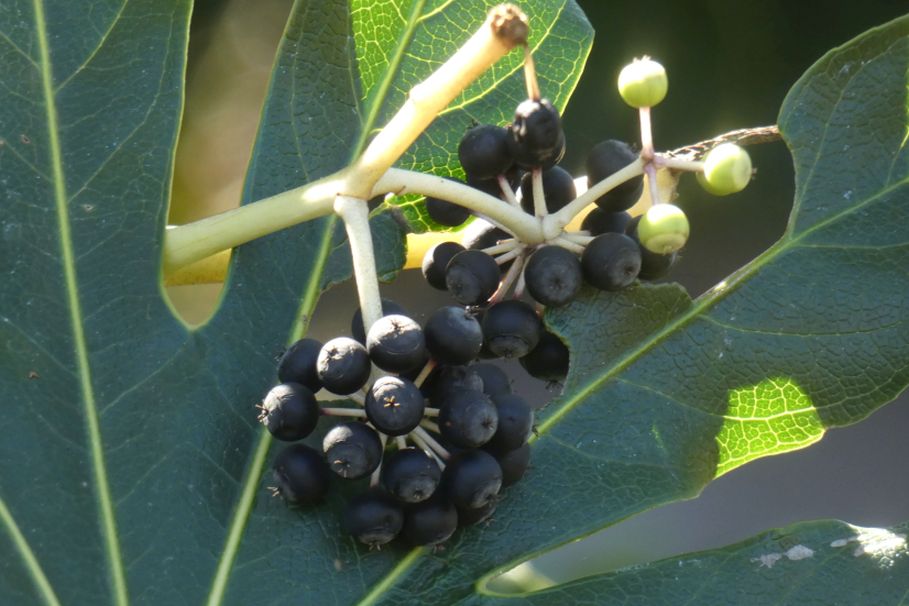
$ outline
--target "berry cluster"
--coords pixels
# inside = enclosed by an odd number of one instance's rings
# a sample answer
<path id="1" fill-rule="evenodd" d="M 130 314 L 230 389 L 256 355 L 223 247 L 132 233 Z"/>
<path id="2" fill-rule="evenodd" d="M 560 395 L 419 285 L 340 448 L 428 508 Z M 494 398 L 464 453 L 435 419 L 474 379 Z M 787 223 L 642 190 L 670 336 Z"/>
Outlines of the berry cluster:
<path id="1" fill-rule="evenodd" d="M 370 547 L 379 547 L 401 534 L 413 545 L 437 544 L 448 539 L 456 528 L 487 519 L 495 509 L 499 491 L 522 477 L 529 461 L 528 439 L 533 425 L 533 411 L 526 401 L 511 392 L 509 377 L 495 365 L 474 362 L 484 344 L 483 330 L 474 315 L 460 307 L 448 306 L 436 310 L 421 328 L 397 303 L 383 300 L 383 316 L 365 335 L 359 309 L 352 321 L 352 337 L 338 337 L 323 344 L 309 337 L 296 342 L 283 354 L 278 367 L 279 385 L 271 390 L 260 405 L 259 419 L 277 440 L 298 441 L 314 432 L 320 416 L 351 418 L 333 425 L 322 438 L 322 453 L 304 444 L 292 444 L 278 455 L 274 464 L 275 492 L 296 505 L 317 502 L 328 492 L 333 474 L 348 481 L 371 477 L 370 488 L 350 501 L 342 515 L 342 525 L 349 534 Z M 314 394 L 321 389 L 356 400 L 361 406 L 344 408 L 320 406 Z M 371 380 L 374 366 L 386 372 Z"/>
<path id="2" fill-rule="evenodd" d="M 520 480 L 528 465 L 534 413 L 525 400 L 511 392 L 510 380 L 500 368 L 480 359 L 517 358 L 530 376 L 558 382 L 568 374 L 569 351 L 557 336 L 546 331 L 541 318 L 544 308 L 569 305 L 585 283 L 603 291 L 618 291 L 638 281 L 666 276 L 688 238 L 689 224 L 682 209 L 657 199 L 655 172 L 657 164 L 668 160 L 653 153 L 649 129 L 649 109 L 666 95 L 665 72 L 659 64 L 646 58 L 626 67 L 619 79 L 620 95 L 641 112 L 642 148 L 639 152 L 623 141 L 605 140 L 590 150 L 586 165 L 589 188 L 642 160 L 644 170 L 602 192 L 577 232 L 563 231 L 538 243 L 523 242 L 504 226 L 478 217 L 463 243 L 445 241 L 427 251 L 421 269 L 430 286 L 449 292 L 458 305 L 440 307 L 420 326 L 395 302 L 382 300 L 382 316 L 366 330 L 359 310 L 353 318 L 350 337 L 339 337 L 323 343 L 307 338 L 294 343 L 280 359 L 277 385 L 259 406 L 259 419 L 278 440 L 297 442 L 313 433 L 321 416 L 348 418 L 331 426 L 323 437 L 321 452 L 298 442 L 284 449 L 274 460 L 275 492 L 292 504 L 316 503 L 328 492 L 332 475 L 354 481 L 370 477 L 368 489 L 349 501 L 342 515 L 342 526 L 354 539 L 375 548 L 401 535 L 413 545 L 435 545 L 448 539 L 457 528 L 487 519 L 495 509 L 501 488 Z M 528 99 L 520 103 L 509 126 L 478 125 L 467 130 L 457 150 L 468 184 L 541 221 L 577 199 L 575 180 L 559 163 L 566 149 L 558 110 L 540 95 L 534 78 L 528 78 Z M 696 169 L 707 191 L 722 195 L 742 189 L 751 177 L 750 159 L 741 148 L 727 143 L 713 149 Z M 451 201 L 427 198 L 426 211 L 439 224 L 458 227 L 474 213 Z M 354 401 L 347 407 L 320 405 L 314 394 L 322 389 Z M 649 179 L 651 207 L 636 218 L 628 212 L 643 195 L 645 174 Z"/>

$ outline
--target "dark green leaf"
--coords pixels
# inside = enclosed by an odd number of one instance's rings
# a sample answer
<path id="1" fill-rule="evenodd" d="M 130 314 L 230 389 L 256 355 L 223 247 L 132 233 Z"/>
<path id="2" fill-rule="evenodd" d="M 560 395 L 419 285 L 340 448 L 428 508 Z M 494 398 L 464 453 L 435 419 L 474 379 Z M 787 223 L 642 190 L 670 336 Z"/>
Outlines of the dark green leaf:
<path id="1" fill-rule="evenodd" d="M 287 341 L 304 330 L 321 289 L 351 273 L 342 230 L 328 217 L 251 243 L 235 251 L 226 291 L 216 316 L 203 327 L 191 329 L 175 318 L 161 293 L 160 256 L 180 114 L 190 1 L 131 0 L 118 3 L 0 0 L 0 186 L 4 207 L 0 255 L 0 338 L 5 354 L 0 369 L 4 435 L 0 443 L 0 603 L 170 604 L 299 602 L 347 602 L 364 593 L 396 563 L 394 551 L 369 559 L 337 532 L 335 513 L 328 505 L 306 513 L 290 512 L 280 500 L 268 498 L 260 481 L 271 443 L 255 422 L 254 405 L 274 380 L 275 358 Z M 337 0 L 297 4 L 283 42 L 244 193 L 246 203 L 336 171 L 357 155 L 368 137 L 401 101 L 401 93 L 432 70 L 420 57 L 458 45 L 485 16 L 486 3 L 398 4 L 415 27 L 393 47 L 402 60 L 388 67 L 354 44 L 351 28 L 367 17 Z M 433 132 L 446 138 L 467 113 L 479 120 L 499 119 L 491 110 L 513 103 L 504 83 L 501 90 L 449 111 Z M 374 218 L 383 274 L 395 271 L 403 261 L 402 233 L 389 216 Z M 541 3 L 532 25 L 539 31 L 559 36 L 563 4 Z M 543 53 L 539 59 L 554 78 L 574 83 L 583 57 L 571 61 Z M 430 159 L 437 149 L 427 141 L 417 144 L 407 163 L 443 165 L 451 158 Z M 440 37 L 431 48 L 413 46 L 431 30 Z M 387 87 L 358 75 L 367 70 Z M 563 102 L 572 85 L 558 89 Z"/>
<path id="2" fill-rule="evenodd" d="M 827 606 L 831 604 L 893 606 L 905 604 L 909 594 L 909 552 L 906 541 L 909 523 L 890 528 L 862 528 L 836 521 L 823 521 L 798 524 L 766 533 L 730 547 L 697 553 L 582 580 L 532 594 L 513 595 L 497 600 L 490 596 L 477 596 L 460 603 L 465 604 L 511 604 L 519 597 L 522 604 L 606 604 L 618 606 L 673 606 L 681 604 L 734 604 L 738 606 Z"/>

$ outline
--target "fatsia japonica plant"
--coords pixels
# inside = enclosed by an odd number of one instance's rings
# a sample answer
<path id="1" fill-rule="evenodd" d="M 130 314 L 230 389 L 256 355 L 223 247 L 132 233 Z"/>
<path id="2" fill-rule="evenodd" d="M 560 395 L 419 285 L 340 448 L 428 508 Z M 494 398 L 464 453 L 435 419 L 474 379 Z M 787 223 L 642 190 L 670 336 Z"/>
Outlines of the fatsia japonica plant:
<path id="1" fill-rule="evenodd" d="M 667 153 L 653 147 L 650 113 L 666 92 L 666 75 L 652 59 L 633 62 L 611 90 L 636 109 L 641 141 L 594 147 L 580 192 L 552 167 L 561 156 L 559 119 L 589 51 L 593 30 L 574 2 L 537 1 L 518 7 L 483 2 L 295 2 L 277 57 L 239 209 L 186 225 L 167 228 L 174 150 L 181 119 L 190 1 L 128 0 L 116 5 L 0 0 L 0 189 L 3 193 L 0 308 L 2 421 L 0 444 L 0 602 L 12 604 L 508 603 L 705 604 L 903 603 L 909 593 L 908 525 L 866 530 L 835 521 L 805 522 L 727 547 L 605 574 L 518 596 L 493 592 L 489 579 L 536 554 L 656 506 L 697 495 L 714 478 L 758 458 L 809 446 L 831 428 L 857 422 L 896 397 L 909 381 L 909 335 L 906 328 L 909 19 L 875 28 L 823 57 L 791 88 L 774 128 L 747 128 Z M 656 283 L 690 233 L 682 202 L 672 203 L 674 184 L 683 172 L 695 172 L 708 190 L 721 195 L 745 187 L 751 175 L 747 145 L 780 136 L 792 152 L 797 184 L 790 220 L 780 240 L 695 300 L 678 283 Z M 441 281 L 455 299 L 434 328 L 384 318 L 377 278 L 391 278 L 430 237 L 406 232 L 444 231 L 426 196 L 502 230 L 466 261 L 445 263 Z M 460 366 L 488 353 L 526 358 L 545 340 L 568 351 L 569 365 L 558 395 L 536 415 L 532 434 L 524 407 L 490 392 L 493 379 L 467 370 L 458 380 L 477 384 L 419 392 L 438 365 Z M 283 350 L 305 338 L 321 292 L 354 277 L 363 339 L 296 347 L 305 355 L 293 374 Z M 163 292 L 164 281 L 208 271 L 232 248 L 222 298 L 211 320 L 194 328 L 179 320 Z M 448 506 L 450 531 L 427 537 L 413 529 L 418 502 L 435 489 Z M 427 463 L 439 476 L 402 497 L 382 473 Z M 399 515 L 397 530 L 377 532 L 359 495 L 370 486 L 396 492 L 380 500 L 382 524 Z M 505 455 L 520 449 L 531 458 L 525 477 L 498 496 Z M 540 376 L 563 379 L 552 361 L 524 366 Z M 595 201 L 602 213 L 641 215 L 581 220 Z M 657 274 L 639 273 L 653 259 L 668 259 Z M 419 463 L 390 462 L 405 447 Z M 411 352 L 409 339 L 418 332 L 427 351 Z M 506 160 L 489 175 L 475 176 L 504 153 Z M 488 286 L 474 262 L 494 269 Z M 583 278 L 565 294 L 571 271 Z"/>

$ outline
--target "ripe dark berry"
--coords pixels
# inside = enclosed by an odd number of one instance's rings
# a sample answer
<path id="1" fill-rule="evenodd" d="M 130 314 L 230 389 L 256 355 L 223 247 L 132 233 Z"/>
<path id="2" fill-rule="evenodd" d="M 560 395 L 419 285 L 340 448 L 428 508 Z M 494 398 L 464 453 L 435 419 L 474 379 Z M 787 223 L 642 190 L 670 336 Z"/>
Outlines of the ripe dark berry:
<path id="1" fill-rule="evenodd" d="M 308 435 L 315 429 L 319 416 L 318 404 L 312 392 L 306 387 L 298 383 L 284 383 L 276 386 L 269 391 L 261 405 L 258 419 L 269 431 L 275 438 L 285 441 L 293 441 L 301 439 Z"/>
<path id="2" fill-rule="evenodd" d="M 490 298 L 498 287 L 500 279 L 500 272 L 499 267 L 491 256 L 478 250 L 466 250 L 455 255 L 449 263 L 446 269 L 446 286 L 456 301 L 464 305 L 480 305 Z"/>
<path id="3" fill-rule="evenodd" d="M 508 128 L 509 136 L 507 140 L 509 151 L 519 166 L 529 169 L 535 167 L 549 168 L 560 161 L 565 151 L 565 139 L 561 124 L 559 113 L 547 99 L 537 100 L 527 99 L 517 106 L 513 124 Z"/>
<path id="4" fill-rule="evenodd" d="M 402 534 L 412 545 L 434 545 L 446 541 L 456 531 L 458 524 L 458 516 L 456 507 L 446 499 L 437 496 L 425 501 L 408 506 L 405 510 L 405 519 Z"/>
<path id="5" fill-rule="evenodd" d="M 397 451 L 385 459 L 381 473 L 381 483 L 389 493 L 403 502 L 414 503 L 426 500 L 434 493 L 441 477 L 441 471 L 435 460 L 423 451 L 415 448 L 406 448 Z"/>
<path id="6" fill-rule="evenodd" d="M 525 355 L 537 345 L 542 331 L 542 323 L 533 308 L 525 302 L 516 300 L 507 300 L 495 304 L 489 307 L 483 317 L 482 324 L 484 335 L 485 344 L 492 353 L 498 356 L 508 358 L 520 357 Z"/>
<path id="7" fill-rule="evenodd" d="M 557 336 L 549 332 L 544 332 L 541 336 L 540 340 L 536 347 L 518 361 L 531 376 L 540 379 L 550 381 L 561 381 L 567 376 L 569 365 L 569 350 Z"/>
<path id="8" fill-rule="evenodd" d="M 422 419 L 425 407 L 422 393 L 411 381 L 399 377 L 385 376 L 380 378 L 372 385 L 365 398 L 365 411 L 370 422 L 380 431 L 390 436 L 405 435 L 414 429 Z"/>
<path id="9" fill-rule="evenodd" d="M 529 404 L 520 396 L 513 394 L 508 394 L 495 397 L 493 401 L 496 407 L 498 416 L 498 426 L 495 434 L 488 444 L 491 448 L 501 451 L 509 451 L 518 448 L 527 441 L 531 434 L 534 420 L 534 413 Z"/>
<path id="10" fill-rule="evenodd" d="M 327 390 L 337 395 L 348 395 L 362 388 L 368 379 L 371 371 L 370 358 L 364 346 L 350 337 L 338 337 L 327 342 L 322 348 L 317 360 L 317 369 L 319 378 Z"/>
<path id="11" fill-rule="evenodd" d="M 498 175 L 503 174 L 512 166 L 513 160 L 510 154 L 507 142 L 508 134 L 505 128 L 492 125 L 479 125 L 470 129 L 460 141 L 458 149 L 459 160 L 469 178 L 477 180 L 494 178 Z"/>
<path id="12" fill-rule="evenodd" d="M 385 371 L 400 373 L 405 372 L 423 364 L 426 359 L 426 352 L 425 341 L 422 329 L 414 320 L 406 316 L 396 314 L 383 317 L 374 323 L 367 334 L 366 347 L 370 357 L 377 366 Z"/>
<path id="13" fill-rule="evenodd" d="M 494 500 L 502 485 L 502 470 L 496 459 L 490 454 L 483 450 L 465 450 L 451 457 L 443 474 L 443 482 L 445 493 L 456 507 L 474 509 L 486 506 L 490 501 Z"/>
<path id="14" fill-rule="evenodd" d="M 429 285 L 439 290 L 446 290 L 445 275 L 445 271 L 448 263 L 454 255 L 466 249 L 459 243 L 451 241 L 439 243 L 428 250 L 424 256 L 421 269 L 424 277 Z"/>
<path id="15" fill-rule="evenodd" d="M 458 519 L 459 527 L 465 527 L 478 524 L 489 520 L 494 514 L 498 504 L 498 500 L 492 498 L 487 504 L 479 508 L 458 508 Z"/>
<path id="16" fill-rule="evenodd" d="M 303 444 L 293 444 L 284 449 L 276 458 L 273 465 L 273 476 L 277 486 L 277 491 L 288 503 L 301 504 L 313 503 L 319 500 L 327 493 L 330 483 L 330 473 L 326 463 L 318 452 Z"/>
<path id="17" fill-rule="evenodd" d="M 278 378 L 281 383 L 299 383 L 306 386 L 314 393 L 321 389 L 322 385 L 317 375 L 316 362 L 322 343 L 316 339 L 304 338 L 293 343 L 282 356 L 278 364 Z"/>
<path id="18" fill-rule="evenodd" d="M 338 424 L 327 433 L 323 440 L 323 450 L 327 462 L 332 470 L 341 477 L 347 479 L 357 479 L 370 474 L 378 467 L 381 461 L 383 452 L 381 441 L 377 433 L 365 424 L 358 421 L 351 421 Z"/>
<path id="19" fill-rule="evenodd" d="M 671 268 L 677 260 L 678 256 L 676 252 L 664 255 L 652 252 L 641 246 L 637 234 L 636 229 L 641 217 L 637 216 L 632 219 L 626 228 L 626 234 L 630 236 L 640 246 L 641 260 L 641 267 L 638 278 L 642 280 L 655 280 L 666 276 Z"/>
<path id="20" fill-rule="evenodd" d="M 479 322 L 464 308 L 456 306 L 446 306 L 438 309 L 429 317 L 424 330 L 427 348 L 433 359 L 440 363 L 458 365 L 468 363 L 478 355 L 483 343 L 483 333 Z"/>
<path id="21" fill-rule="evenodd" d="M 444 365 L 435 369 L 429 376 L 422 386 L 422 390 L 433 406 L 440 406 L 449 393 L 456 389 L 468 389 L 478 391 L 483 391 L 483 382 L 481 377 L 472 371 L 472 367 Z"/>
<path id="22" fill-rule="evenodd" d="M 351 334 L 354 339 L 361 343 L 366 344 L 366 332 L 363 325 L 362 312 L 358 307 L 353 316 L 351 322 Z M 397 314 L 407 316 L 408 312 L 404 307 L 394 301 L 382 297 L 381 302 L 382 312 L 383 316 L 393 315 Z"/>
<path id="23" fill-rule="evenodd" d="M 465 222 L 470 216 L 470 211 L 466 208 L 448 201 L 431 197 L 427 197 L 425 201 L 425 205 L 427 212 L 432 220 L 441 225 L 453 227 L 458 226 Z"/>
<path id="24" fill-rule="evenodd" d="M 559 246 L 549 245 L 536 250 L 530 257 L 524 270 L 527 291 L 535 300 L 544 305 L 553 307 L 565 305 L 575 298 L 583 283 L 581 263 L 575 254 Z"/>
<path id="25" fill-rule="evenodd" d="M 381 490 L 373 488 L 353 498 L 346 506 L 342 514 L 342 526 L 345 531 L 360 542 L 372 547 L 378 547 L 391 541 L 398 535 L 403 527 L 404 519 L 404 513 L 402 507 L 392 498 Z"/>
<path id="26" fill-rule="evenodd" d="M 593 147 L 587 157 L 587 167 L 588 185 L 592 186 L 623 168 L 638 158 L 638 154 L 625 142 L 614 140 L 606 140 Z M 596 200 L 596 204 L 606 212 L 619 212 L 631 208 L 640 197 L 643 191 L 643 176 L 636 176 L 611 190 Z"/>
<path id="27" fill-rule="evenodd" d="M 498 415 L 495 405 L 487 395 L 479 391 L 463 389 L 455 389 L 444 396 L 439 404 L 440 412 L 438 419 L 438 425 L 443 436 L 456 446 L 464 448 L 475 448 L 484 444 L 492 438 L 498 428 Z"/>
<path id="28" fill-rule="evenodd" d="M 558 166 L 554 166 L 542 172 L 542 180 L 546 210 L 550 213 L 554 213 L 576 198 L 576 190 L 574 180 L 570 173 Z M 521 191 L 522 195 L 521 204 L 524 211 L 533 215 L 535 207 L 534 202 L 532 180 L 532 173 L 525 173 L 521 183 Z"/>
<path id="29" fill-rule="evenodd" d="M 581 225 L 581 230 L 587 231 L 594 236 L 609 232 L 624 233 L 631 218 L 630 214 L 626 211 L 618 212 L 607 212 L 597 207 L 592 210 L 584 219 Z"/>
<path id="30" fill-rule="evenodd" d="M 499 464 L 502 471 L 502 487 L 507 487 L 513 485 L 522 478 L 528 467 L 530 456 L 530 445 L 526 443 L 513 451 L 500 452 L 490 449 L 489 452 L 495 457 Z"/>
<path id="31" fill-rule="evenodd" d="M 497 198 L 504 199 L 505 197 L 497 176 L 489 179 L 476 179 L 472 178 L 468 175 L 467 180 L 467 184 L 472 187 Z M 513 193 L 520 185 L 521 179 L 524 173 L 516 166 L 508 170 L 504 175 Z"/>
<path id="32" fill-rule="evenodd" d="M 482 391 L 491 397 L 507 394 L 511 393 L 511 382 L 506 373 L 499 367 L 489 363 L 477 363 L 469 366 L 468 369 L 481 378 L 483 384 Z"/>
<path id="33" fill-rule="evenodd" d="M 612 233 L 605 233 L 594 238 L 586 247 L 582 256 L 581 261 L 584 277 L 587 282 L 598 289 L 609 291 L 619 290 L 633 283 L 637 277 L 641 267 L 641 249 L 635 241 L 624 234 Z"/>

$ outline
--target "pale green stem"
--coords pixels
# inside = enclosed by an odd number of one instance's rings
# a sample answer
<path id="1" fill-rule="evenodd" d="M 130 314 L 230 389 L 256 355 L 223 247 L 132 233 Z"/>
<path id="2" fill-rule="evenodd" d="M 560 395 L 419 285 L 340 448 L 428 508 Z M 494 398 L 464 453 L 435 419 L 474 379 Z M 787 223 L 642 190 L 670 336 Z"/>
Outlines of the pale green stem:
<path id="1" fill-rule="evenodd" d="M 502 191 L 506 201 L 513 206 L 520 207 L 520 203 L 517 199 L 516 195 L 505 175 L 498 175 L 497 179 L 501 190 Z"/>
<path id="2" fill-rule="evenodd" d="M 583 194 L 558 211 L 543 218 L 543 227 L 542 231 L 546 236 L 543 240 L 555 238 L 561 233 L 563 228 L 570 223 L 573 218 L 600 197 L 626 181 L 643 173 L 644 162 L 639 158 L 615 173 L 593 185 Z"/>
<path id="3" fill-rule="evenodd" d="M 541 218 L 548 215 L 545 200 L 545 194 L 543 186 L 542 173 L 541 168 L 537 167 L 532 170 L 532 188 L 534 199 L 534 213 L 537 218 Z"/>
<path id="4" fill-rule="evenodd" d="M 368 334 L 372 325 L 382 317 L 381 301 L 371 232 L 369 224 L 369 210 L 365 200 L 339 195 L 334 202 L 334 210 L 344 222 L 350 248 L 354 273 L 365 332 Z"/>
<path id="5" fill-rule="evenodd" d="M 699 161 L 685 160 L 664 155 L 657 154 L 654 159 L 654 163 L 659 168 L 666 168 L 678 171 L 697 172 L 703 172 L 704 168 L 704 162 Z"/>

